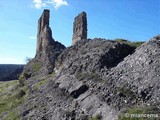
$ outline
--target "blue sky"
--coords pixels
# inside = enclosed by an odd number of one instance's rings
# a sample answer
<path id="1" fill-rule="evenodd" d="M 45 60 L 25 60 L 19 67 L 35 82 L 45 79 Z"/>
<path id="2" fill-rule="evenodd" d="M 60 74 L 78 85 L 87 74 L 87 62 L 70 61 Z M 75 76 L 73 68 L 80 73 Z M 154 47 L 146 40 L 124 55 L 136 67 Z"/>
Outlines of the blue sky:
<path id="1" fill-rule="evenodd" d="M 44 8 L 51 9 L 50 27 L 51 26 L 53 34 L 53 38 L 66 46 L 70 46 L 71 44 L 72 36 L 73 20 L 76 15 L 83 11 L 87 12 L 88 22 L 88 38 L 96 38 L 94 37 L 110 39 L 121 38 L 127 39 L 131 41 L 145 41 L 160 33 L 160 8 L 160 0 L 22 0 L 0 0 L 0 48 L 0 64 L 21 64 L 25 63 L 25 58 L 28 57 L 32 58 L 35 56 L 36 46 L 37 22 Z"/>

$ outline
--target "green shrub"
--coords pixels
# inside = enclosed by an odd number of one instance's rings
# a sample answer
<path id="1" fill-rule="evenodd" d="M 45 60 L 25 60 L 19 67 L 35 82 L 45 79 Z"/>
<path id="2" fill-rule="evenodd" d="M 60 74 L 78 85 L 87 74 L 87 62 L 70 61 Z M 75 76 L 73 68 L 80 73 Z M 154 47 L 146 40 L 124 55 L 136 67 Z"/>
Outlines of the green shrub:
<path id="1" fill-rule="evenodd" d="M 88 76 L 88 73 L 77 73 L 75 77 L 79 80 L 82 80 Z"/>
<path id="2" fill-rule="evenodd" d="M 141 45 L 145 42 L 132 42 L 132 45 L 136 47 L 142 46 Z"/>
<path id="3" fill-rule="evenodd" d="M 131 90 L 131 89 L 123 87 L 119 87 L 118 86 L 117 91 L 121 93 L 120 94 L 126 97 L 132 97 L 133 99 L 134 95 L 134 94 Z"/>
<path id="4" fill-rule="evenodd" d="M 57 74 L 54 72 L 50 73 L 49 73 L 48 77 L 53 77 Z"/>
<path id="5" fill-rule="evenodd" d="M 16 97 L 19 99 L 23 97 L 25 94 L 26 96 L 26 92 L 22 89 L 21 89 L 17 91 Z"/>
<path id="6" fill-rule="evenodd" d="M 34 72 L 36 72 L 40 70 L 41 66 L 40 62 L 39 62 L 32 64 L 32 68 Z"/>
<path id="7" fill-rule="evenodd" d="M 49 81 L 44 79 L 40 81 L 35 84 L 34 89 L 34 90 L 38 91 L 39 90 L 41 86 L 45 85 L 45 84 Z"/>
<path id="8" fill-rule="evenodd" d="M 88 119 L 90 120 L 101 120 L 101 117 L 98 113 L 97 115 L 91 118 Z"/>
<path id="9" fill-rule="evenodd" d="M 26 78 L 25 79 L 25 74 L 26 73 L 22 72 L 19 78 L 19 86 L 21 86 L 21 87 L 25 86 L 25 82 Z"/>
<path id="10" fill-rule="evenodd" d="M 136 47 L 136 48 L 142 45 L 144 42 L 140 41 L 141 42 L 133 42 L 123 39 L 115 39 L 115 41 L 123 43 Z"/>
<path id="11" fill-rule="evenodd" d="M 44 79 L 36 84 L 38 85 L 36 86 L 40 86 L 39 87 L 44 85 L 44 84 L 48 81 Z"/>
<path id="12" fill-rule="evenodd" d="M 96 81 L 101 81 L 101 79 L 97 73 L 93 72 L 89 74 L 90 79 L 94 79 Z"/>
<path id="13" fill-rule="evenodd" d="M 129 42 L 129 41 L 125 39 L 118 38 L 116 39 L 115 40 L 115 41 L 120 42 L 125 42 L 123 43 Z"/>

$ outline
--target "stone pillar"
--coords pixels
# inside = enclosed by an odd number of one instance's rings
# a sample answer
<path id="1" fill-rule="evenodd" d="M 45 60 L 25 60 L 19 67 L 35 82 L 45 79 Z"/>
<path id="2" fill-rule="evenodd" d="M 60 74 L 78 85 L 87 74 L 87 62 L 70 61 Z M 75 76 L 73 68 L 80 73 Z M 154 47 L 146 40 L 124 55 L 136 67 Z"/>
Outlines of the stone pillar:
<path id="1" fill-rule="evenodd" d="M 74 43 L 76 42 L 83 39 L 87 39 L 87 16 L 85 12 L 80 13 L 77 17 L 75 17 L 73 25 L 73 34 L 72 41 L 72 45 L 76 44 Z"/>
<path id="2" fill-rule="evenodd" d="M 40 34 L 40 33 L 46 25 L 50 26 L 49 25 L 50 11 L 46 9 L 45 9 L 42 14 L 38 21 L 38 34 Z"/>
<path id="3" fill-rule="evenodd" d="M 46 9 L 45 9 L 42 14 L 38 21 L 38 27 L 37 42 L 37 46 L 36 53 L 38 53 L 42 51 L 43 44 L 44 40 L 43 39 L 45 38 L 42 38 L 46 36 L 43 35 L 46 30 L 45 30 L 47 26 L 48 29 L 49 25 L 50 11 Z M 51 34 L 50 36 L 52 37 Z"/>

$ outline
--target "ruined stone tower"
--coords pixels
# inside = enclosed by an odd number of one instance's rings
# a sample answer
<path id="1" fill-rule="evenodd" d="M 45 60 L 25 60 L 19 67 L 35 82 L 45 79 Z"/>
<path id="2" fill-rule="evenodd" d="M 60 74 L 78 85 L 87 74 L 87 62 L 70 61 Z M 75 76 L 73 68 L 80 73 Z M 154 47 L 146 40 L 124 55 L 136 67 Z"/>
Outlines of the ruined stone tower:
<path id="1" fill-rule="evenodd" d="M 24 71 L 29 75 L 27 76 L 33 76 L 39 74 L 47 74 L 51 73 L 54 69 L 55 65 L 55 60 L 56 62 L 57 58 L 61 52 L 65 49 L 65 46 L 60 43 L 59 42 L 54 40 L 52 36 L 52 31 L 49 25 L 50 14 L 50 10 L 45 9 L 40 17 L 38 21 L 37 40 L 36 54 L 34 59 L 27 64 Z M 38 69 L 36 70 L 34 69 L 33 65 L 38 66 Z"/>
<path id="2" fill-rule="evenodd" d="M 72 41 L 72 45 L 74 45 L 74 43 L 78 41 L 83 39 L 87 39 L 87 16 L 85 12 L 80 13 L 78 16 L 75 17 L 73 25 L 73 34 Z"/>
<path id="3" fill-rule="evenodd" d="M 38 33 L 40 33 L 46 25 L 50 26 L 49 25 L 50 11 L 46 9 L 45 9 L 38 21 Z"/>
<path id="4" fill-rule="evenodd" d="M 47 43 L 52 40 L 52 33 L 50 28 L 49 25 L 50 11 L 46 9 L 45 9 L 42 14 L 38 21 L 38 26 L 37 41 L 37 46 L 36 53 L 38 53 L 42 52 L 45 47 L 46 47 L 46 43 Z"/>

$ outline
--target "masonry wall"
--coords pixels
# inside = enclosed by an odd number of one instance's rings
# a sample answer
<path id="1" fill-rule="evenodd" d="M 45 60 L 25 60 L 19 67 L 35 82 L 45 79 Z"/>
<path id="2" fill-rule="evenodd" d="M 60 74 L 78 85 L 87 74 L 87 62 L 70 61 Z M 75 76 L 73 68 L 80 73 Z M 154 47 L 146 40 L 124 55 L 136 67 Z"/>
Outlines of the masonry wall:
<path id="1" fill-rule="evenodd" d="M 76 44 L 74 43 L 76 42 L 83 39 L 87 39 L 87 16 L 85 12 L 80 13 L 77 17 L 75 17 L 73 25 L 73 34 L 72 41 L 72 45 Z"/>

